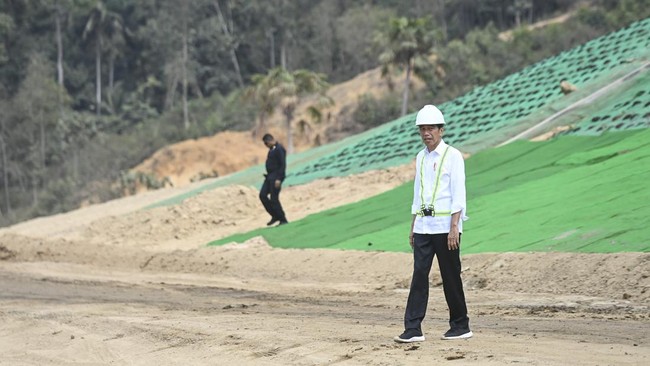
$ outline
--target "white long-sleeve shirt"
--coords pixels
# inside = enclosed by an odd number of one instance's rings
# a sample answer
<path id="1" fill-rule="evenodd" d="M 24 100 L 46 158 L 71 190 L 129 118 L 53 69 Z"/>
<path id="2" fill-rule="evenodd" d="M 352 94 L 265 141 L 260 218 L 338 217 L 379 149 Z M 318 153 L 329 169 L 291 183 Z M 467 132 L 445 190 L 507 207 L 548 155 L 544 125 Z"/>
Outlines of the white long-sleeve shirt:
<path id="1" fill-rule="evenodd" d="M 413 201 L 411 213 L 415 215 L 421 210 L 422 205 L 427 206 L 431 204 L 434 192 L 438 170 L 442 169 L 437 195 L 433 204 L 435 212 L 447 212 L 447 215 L 435 216 L 416 216 L 414 224 L 413 232 L 421 234 L 432 234 L 449 233 L 451 225 L 451 217 L 449 213 L 461 212 L 461 216 L 458 224 L 459 232 L 463 232 L 462 223 L 468 219 L 466 215 L 466 194 L 464 161 L 461 152 L 441 140 L 435 150 L 430 152 L 427 147 L 418 153 L 416 160 L 416 169 Z M 441 168 L 440 164 L 443 155 L 448 146 L 449 150 Z"/>

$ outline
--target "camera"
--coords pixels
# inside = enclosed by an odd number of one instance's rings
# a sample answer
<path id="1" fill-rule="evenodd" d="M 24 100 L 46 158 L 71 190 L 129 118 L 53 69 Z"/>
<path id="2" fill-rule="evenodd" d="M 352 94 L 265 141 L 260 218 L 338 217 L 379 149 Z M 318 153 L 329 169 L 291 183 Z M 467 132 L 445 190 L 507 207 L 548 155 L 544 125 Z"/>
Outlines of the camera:
<path id="1" fill-rule="evenodd" d="M 429 206 L 430 207 L 422 207 L 420 213 L 421 211 L 422 216 L 435 216 L 435 211 L 433 207 Z"/>

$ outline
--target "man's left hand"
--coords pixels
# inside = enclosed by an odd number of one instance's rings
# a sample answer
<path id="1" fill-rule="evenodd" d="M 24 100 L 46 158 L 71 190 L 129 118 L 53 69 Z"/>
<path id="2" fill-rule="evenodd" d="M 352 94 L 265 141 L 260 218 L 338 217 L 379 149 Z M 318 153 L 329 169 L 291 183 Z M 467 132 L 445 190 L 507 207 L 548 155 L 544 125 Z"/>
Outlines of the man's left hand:
<path id="1" fill-rule="evenodd" d="M 448 235 L 448 249 L 451 250 L 457 250 L 459 246 L 459 231 L 457 226 L 452 225 L 452 226 Z"/>
<path id="2" fill-rule="evenodd" d="M 278 189 L 281 187 L 281 180 L 275 180 L 275 188 Z"/>

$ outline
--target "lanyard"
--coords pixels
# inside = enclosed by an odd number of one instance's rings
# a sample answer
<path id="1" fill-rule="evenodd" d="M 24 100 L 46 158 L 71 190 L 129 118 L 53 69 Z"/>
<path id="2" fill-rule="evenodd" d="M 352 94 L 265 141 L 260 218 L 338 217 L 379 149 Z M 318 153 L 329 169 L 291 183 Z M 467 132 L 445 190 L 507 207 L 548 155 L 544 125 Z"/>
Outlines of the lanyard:
<path id="1" fill-rule="evenodd" d="M 436 173 L 436 179 L 433 192 L 432 197 L 431 203 L 429 207 L 434 207 L 434 203 L 438 192 L 441 176 L 442 170 L 443 165 L 449 149 L 449 146 L 447 146 L 442 156 L 438 170 Z M 424 193 L 423 195 L 424 187 L 424 177 L 423 179 L 424 174 L 423 170 L 424 166 L 424 161 L 426 157 L 424 153 L 420 165 L 420 186 L 421 206 L 424 207 Z"/>

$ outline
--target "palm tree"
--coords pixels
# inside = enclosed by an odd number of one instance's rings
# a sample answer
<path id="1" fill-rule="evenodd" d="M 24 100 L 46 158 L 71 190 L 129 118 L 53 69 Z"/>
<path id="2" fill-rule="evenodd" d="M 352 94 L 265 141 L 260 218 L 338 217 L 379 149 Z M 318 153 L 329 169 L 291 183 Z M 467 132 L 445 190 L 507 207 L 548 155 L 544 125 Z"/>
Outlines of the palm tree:
<path id="1" fill-rule="evenodd" d="M 119 14 L 109 11 L 102 1 L 97 1 L 96 5 L 92 9 L 88 17 L 82 37 L 84 40 L 89 38 L 93 40 L 95 51 L 96 75 L 96 93 L 97 115 L 101 114 L 101 57 L 105 39 L 107 34 L 115 34 L 117 29 L 122 30 L 122 20 Z"/>
<path id="2" fill-rule="evenodd" d="M 265 128 L 266 122 L 266 118 L 273 113 L 278 102 L 269 92 L 271 88 L 271 79 L 267 75 L 257 74 L 252 76 L 252 81 L 253 85 L 247 88 L 244 94 L 246 98 L 253 101 L 257 108 L 258 121 L 253 131 L 253 138 L 257 138 Z"/>
<path id="3" fill-rule="evenodd" d="M 287 149 L 288 153 L 293 153 L 293 137 L 292 124 L 296 108 L 305 97 L 315 97 L 314 103 L 308 108 L 308 112 L 313 115 L 318 115 L 316 111 L 320 108 L 331 104 L 332 100 L 325 94 L 329 86 L 325 79 L 325 75 L 306 70 L 298 70 L 290 72 L 280 67 L 273 68 L 265 75 L 257 75 L 253 77 L 254 84 L 260 93 L 257 100 L 260 119 L 263 123 L 264 117 L 272 113 L 276 107 L 280 107 L 285 118 L 287 135 Z"/>
<path id="4" fill-rule="evenodd" d="M 403 17 L 390 19 L 388 26 L 385 32 L 378 35 L 376 41 L 384 50 L 379 57 L 382 68 L 382 76 L 386 76 L 394 66 L 398 68 L 404 67 L 406 72 L 404 83 L 401 114 L 402 116 L 406 114 L 408 105 L 410 81 L 415 59 L 420 58 L 426 59 L 432 50 L 436 37 L 436 32 L 429 19 L 425 18 L 410 19 Z"/>

